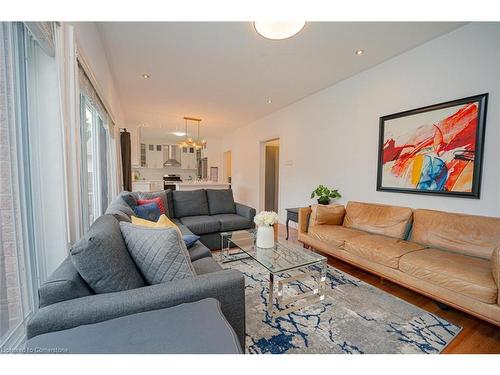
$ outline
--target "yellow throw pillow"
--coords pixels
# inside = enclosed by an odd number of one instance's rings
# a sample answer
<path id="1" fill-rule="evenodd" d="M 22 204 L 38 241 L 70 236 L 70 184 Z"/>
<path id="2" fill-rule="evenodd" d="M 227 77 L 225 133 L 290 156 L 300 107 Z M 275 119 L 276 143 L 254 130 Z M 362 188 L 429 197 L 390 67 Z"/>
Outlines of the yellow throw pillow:
<path id="1" fill-rule="evenodd" d="M 164 214 L 162 214 L 159 218 L 157 225 L 159 227 L 173 227 L 177 229 L 178 229 L 178 226 L 173 222 Z"/>
<path id="2" fill-rule="evenodd" d="M 146 227 L 159 228 L 167 228 L 172 227 L 178 229 L 178 226 L 174 223 L 164 214 L 162 214 L 159 218 L 157 222 L 155 222 L 136 217 L 137 216 L 131 216 L 131 220 L 132 224 Z"/>

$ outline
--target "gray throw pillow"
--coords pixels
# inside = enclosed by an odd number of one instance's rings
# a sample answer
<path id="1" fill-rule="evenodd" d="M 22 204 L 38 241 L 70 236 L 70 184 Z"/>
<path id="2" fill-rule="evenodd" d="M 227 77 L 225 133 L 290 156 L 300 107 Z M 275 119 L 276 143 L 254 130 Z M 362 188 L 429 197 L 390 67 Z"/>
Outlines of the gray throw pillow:
<path id="1" fill-rule="evenodd" d="M 107 208 L 105 213 L 113 215 L 118 221 L 126 221 L 130 222 L 131 221 L 130 217 L 134 215 L 133 209 L 124 201 L 122 197 L 118 196 L 111 202 Z"/>
<path id="2" fill-rule="evenodd" d="M 123 191 L 117 196 L 120 197 L 133 209 L 136 205 L 137 207 L 137 201 L 135 193 L 130 192 L 126 191 Z"/>
<path id="3" fill-rule="evenodd" d="M 213 189 L 207 189 L 206 191 L 209 208 L 210 215 L 223 214 L 235 214 L 236 212 L 235 201 L 234 203 L 233 193 L 231 189 L 219 189 L 221 190 Z"/>
<path id="4" fill-rule="evenodd" d="M 194 276 L 196 274 L 190 260 L 189 253 L 183 240 L 176 228 L 156 228 L 144 227 L 121 221 L 120 226 L 125 242 L 132 257 L 146 280 L 151 284 L 155 284 L 168 282 Z"/>
<path id="5" fill-rule="evenodd" d="M 188 216 L 209 215 L 208 203 L 206 193 L 204 189 L 198 189 L 200 190 L 184 191 L 173 191 L 173 199 L 175 215 L 176 217 L 180 218 Z"/>
<path id="6" fill-rule="evenodd" d="M 99 217 L 90 228 L 88 232 L 70 250 L 72 262 L 80 275 L 91 288 L 97 293 L 107 293 L 138 288 L 145 286 L 145 282 L 134 263 L 129 254 L 121 233 L 118 220 L 112 215 L 106 214 Z"/>

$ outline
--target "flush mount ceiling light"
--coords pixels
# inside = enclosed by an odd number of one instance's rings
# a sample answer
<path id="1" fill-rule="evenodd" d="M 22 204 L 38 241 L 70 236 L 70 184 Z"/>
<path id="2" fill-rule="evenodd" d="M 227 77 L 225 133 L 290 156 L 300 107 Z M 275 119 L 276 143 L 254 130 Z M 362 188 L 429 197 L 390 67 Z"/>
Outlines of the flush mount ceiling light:
<path id="1" fill-rule="evenodd" d="M 142 77 L 145 79 L 149 79 L 150 77 L 150 75 L 145 73 L 141 75 L 143 76 Z"/>
<path id="2" fill-rule="evenodd" d="M 276 40 L 286 39 L 291 37 L 297 34 L 303 29 L 305 25 L 305 21 L 278 22 L 273 22 L 265 21 L 259 22 L 255 21 L 254 24 L 255 30 L 262 36 L 269 39 Z"/>
<path id="3" fill-rule="evenodd" d="M 355 54 L 358 55 L 362 55 L 366 52 L 362 49 L 359 49 L 355 51 Z"/>
<path id="4" fill-rule="evenodd" d="M 267 101 L 268 104 L 271 104 L 272 102 L 271 98 L 270 100 L 269 98 Z"/>

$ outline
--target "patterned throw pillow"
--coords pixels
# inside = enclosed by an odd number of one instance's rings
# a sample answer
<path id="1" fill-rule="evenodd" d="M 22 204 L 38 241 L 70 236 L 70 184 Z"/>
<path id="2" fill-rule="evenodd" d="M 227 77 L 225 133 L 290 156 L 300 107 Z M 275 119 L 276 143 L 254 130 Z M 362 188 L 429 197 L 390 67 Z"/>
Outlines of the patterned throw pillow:
<path id="1" fill-rule="evenodd" d="M 149 204 L 139 205 L 134 207 L 133 210 L 136 216 L 143 219 L 151 221 L 157 222 L 160 216 L 160 209 L 157 203 L 147 203 Z"/>
<path id="2" fill-rule="evenodd" d="M 195 276 L 196 274 L 190 260 L 189 254 L 185 244 L 179 232 L 174 228 L 156 228 L 144 227 L 125 222 L 120 222 L 120 228 L 127 247 L 130 254 L 146 281 L 152 284 L 164 283 Z"/>
<path id="3" fill-rule="evenodd" d="M 160 212 L 161 216 L 162 215 L 166 214 L 165 206 L 163 200 L 159 197 L 155 197 L 157 198 L 145 199 L 138 199 L 137 201 L 137 205 L 143 205 L 152 203 L 156 203 L 158 205 Z"/>

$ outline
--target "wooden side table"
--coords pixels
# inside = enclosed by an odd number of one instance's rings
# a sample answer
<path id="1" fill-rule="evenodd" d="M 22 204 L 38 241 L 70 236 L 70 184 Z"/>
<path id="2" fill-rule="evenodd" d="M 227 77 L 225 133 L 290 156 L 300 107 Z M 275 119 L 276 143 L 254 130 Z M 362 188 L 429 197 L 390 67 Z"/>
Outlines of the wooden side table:
<path id="1" fill-rule="evenodd" d="M 286 240 L 290 239 L 289 238 L 289 221 L 292 221 L 298 223 L 298 215 L 299 209 L 298 207 L 296 208 L 287 208 L 286 210 L 287 214 L 286 223 Z"/>

